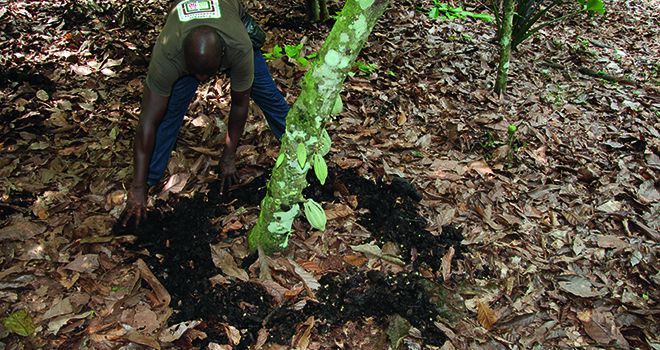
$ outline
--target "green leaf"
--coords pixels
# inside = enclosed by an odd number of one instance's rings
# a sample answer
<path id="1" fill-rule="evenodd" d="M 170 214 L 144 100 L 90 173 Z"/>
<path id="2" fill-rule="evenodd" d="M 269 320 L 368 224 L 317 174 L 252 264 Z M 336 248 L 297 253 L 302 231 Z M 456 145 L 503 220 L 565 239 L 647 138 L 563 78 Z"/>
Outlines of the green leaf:
<path id="1" fill-rule="evenodd" d="M 490 15 L 483 13 L 478 13 L 466 12 L 469 16 L 473 18 L 482 20 L 489 23 L 493 21 L 494 21 L 494 17 Z"/>
<path id="2" fill-rule="evenodd" d="M 299 57 L 295 60 L 299 63 L 304 67 L 306 67 L 309 63 L 309 61 L 305 58 L 303 57 Z"/>
<path id="3" fill-rule="evenodd" d="M 297 59 L 299 56 L 303 46 L 303 44 L 301 43 L 297 45 L 285 45 L 285 49 L 284 49 L 287 56 L 293 59 Z"/>
<path id="4" fill-rule="evenodd" d="M 323 129 L 321 133 L 321 137 L 320 142 L 319 151 L 318 151 L 321 156 L 325 156 L 330 150 L 331 146 L 331 140 L 329 134 L 328 134 L 326 129 Z"/>
<path id="5" fill-rule="evenodd" d="M 118 135 L 119 135 L 119 130 L 117 126 L 116 126 L 112 128 L 110 132 L 110 137 L 112 140 L 116 140 Z"/>
<path id="6" fill-rule="evenodd" d="M 314 154 L 313 159 L 313 163 L 314 171 L 316 176 L 319 180 L 322 185 L 324 185 L 328 174 L 328 168 L 323 156 L 322 156 L 318 154 Z"/>
<path id="7" fill-rule="evenodd" d="M 272 50 L 273 54 L 275 57 L 276 58 L 281 58 L 282 56 L 282 47 L 278 46 L 280 45 L 275 45 Z"/>
<path id="8" fill-rule="evenodd" d="M 25 309 L 23 309 L 13 313 L 4 319 L 3 320 L 3 326 L 8 330 L 21 336 L 27 337 L 32 335 L 35 330 L 35 326 L 31 317 Z"/>
<path id="9" fill-rule="evenodd" d="M 327 221 L 326 215 L 324 210 L 320 204 L 309 198 L 304 204 L 304 210 L 306 218 L 313 228 L 324 231 Z"/>
<path id="10" fill-rule="evenodd" d="M 437 19 L 439 16 L 439 10 L 436 6 L 429 11 L 428 16 L 432 19 Z"/>
<path id="11" fill-rule="evenodd" d="M 514 124 L 509 124 L 507 128 L 508 133 L 509 135 L 513 135 L 517 130 L 517 126 Z"/>
<path id="12" fill-rule="evenodd" d="M 280 153 L 277 159 L 275 164 L 275 168 L 277 168 L 283 163 L 285 159 L 285 155 L 284 153 Z"/>
<path id="13" fill-rule="evenodd" d="M 337 115 L 342 112 L 343 108 L 343 102 L 340 95 L 338 95 L 333 106 L 331 113 L 331 115 Z"/>
<path id="14" fill-rule="evenodd" d="M 282 49 L 279 45 L 275 45 L 272 49 L 271 52 L 261 54 L 263 55 L 263 57 L 267 60 L 273 60 L 278 59 L 282 57 Z"/>
<path id="15" fill-rule="evenodd" d="M 304 168 L 305 164 L 307 161 L 307 151 L 305 146 L 303 143 L 299 143 L 297 147 L 296 154 L 297 152 L 297 161 L 301 168 Z"/>
<path id="16" fill-rule="evenodd" d="M 588 0 L 587 4 L 586 5 L 586 10 L 589 11 L 595 12 L 601 15 L 604 15 L 605 11 L 604 5 L 602 1 L 603 0 Z"/>

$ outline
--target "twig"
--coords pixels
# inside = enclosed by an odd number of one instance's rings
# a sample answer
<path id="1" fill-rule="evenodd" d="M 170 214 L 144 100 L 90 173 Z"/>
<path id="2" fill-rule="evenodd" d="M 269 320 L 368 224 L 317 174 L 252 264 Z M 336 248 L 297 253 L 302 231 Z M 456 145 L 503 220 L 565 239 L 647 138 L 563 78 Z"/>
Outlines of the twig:
<path id="1" fill-rule="evenodd" d="M 604 72 L 596 71 L 583 67 L 581 67 L 577 70 L 581 73 L 593 77 L 603 79 L 607 81 L 614 82 L 622 84 L 631 85 L 635 85 L 635 82 L 625 77 L 616 76 L 605 73 Z"/>
<path id="2" fill-rule="evenodd" d="M 597 71 L 584 67 L 579 67 L 578 72 L 589 76 L 606 80 L 606 81 L 629 85 L 636 85 L 636 82 L 629 79 L 625 77 L 611 75 L 601 71 Z M 566 67 L 558 63 L 546 60 L 540 63 L 548 67 L 562 70 L 566 70 Z"/>

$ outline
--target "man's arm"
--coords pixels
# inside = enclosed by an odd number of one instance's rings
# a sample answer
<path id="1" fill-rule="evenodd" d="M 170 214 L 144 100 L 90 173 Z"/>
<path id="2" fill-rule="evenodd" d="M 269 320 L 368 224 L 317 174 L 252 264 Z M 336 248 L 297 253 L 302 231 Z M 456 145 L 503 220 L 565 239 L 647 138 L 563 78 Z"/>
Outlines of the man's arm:
<path id="1" fill-rule="evenodd" d="M 241 92 L 231 90 L 231 104 L 229 116 L 228 127 L 226 138 L 226 143 L 220 165 L 220 173 L 221 187 L 220 194 L 222 195 L 226 187 L 230 186 L 232 182 L 237 182 L 238 179 L 236 174 L 235 161 L 236 151 L 247 120 L 250 95 L 251 89 Z"/>
<path id="2" fill-rule="evenodd" d="M 137 225 L 146 214 L 146 197 L 148 188 L 147 184 L 147 180 L 149 164 L 154 147 L 156 131 L 165 113 L 169 98 L 165 96 L 161 96 L 153 92 L 145 85 L 144 90 L 139 122 L 134 141 L 134 177 L 129 192 L 127 207 L 122 215 L 121 221 L 123 226 L 127 224 L 131 217 L 135 217 Z"/>
<path id="3" fill-rule="evenodd" d="M 136 132 L 134 144 L 134 177 L 132 186 L 146 186 L 148 172 L 148 168 L 155 141 L 156 131 L 165 113 L 169 98 L 166 96 L 161 96 L 152 91 L 145 84 L 139 122 Z"/>

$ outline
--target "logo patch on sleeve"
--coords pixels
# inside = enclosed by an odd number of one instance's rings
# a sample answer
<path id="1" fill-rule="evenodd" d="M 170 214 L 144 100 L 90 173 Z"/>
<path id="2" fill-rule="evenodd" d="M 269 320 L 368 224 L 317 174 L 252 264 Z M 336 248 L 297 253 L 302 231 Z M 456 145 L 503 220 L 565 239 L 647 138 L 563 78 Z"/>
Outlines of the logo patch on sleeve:
<path id="1" fill-rule="evenodd" d="M 180 2 L 177 6 L 178 17 L 181 22 L 186 22 L 197 19 L 202 19 L 221 18 L 221 12 L 218 0 L 185 0 Z"/>

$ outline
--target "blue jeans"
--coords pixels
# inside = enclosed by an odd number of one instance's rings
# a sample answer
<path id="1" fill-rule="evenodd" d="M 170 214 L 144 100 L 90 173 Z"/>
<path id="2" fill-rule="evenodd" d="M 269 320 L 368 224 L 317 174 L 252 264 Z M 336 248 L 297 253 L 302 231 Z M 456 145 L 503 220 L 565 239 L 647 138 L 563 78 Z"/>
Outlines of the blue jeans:
<path id="1" fill-rule="evenodd" d="M 194 96 L 199 83 L 193 76 L 183 76 L 173 86 L 166 111 L 157 130 L 154 147 L 151 157 L 147 182 L 150 186 L 156 184 L 163 176 L 185 114 L 191 101 Z M 254 50 L 254 79 L 250 96 L 263 112 L 270 127 L 275 136 L 280 140 L 285 130 L 285 119 L 289 110 L 289 106 L 275 84 L 260 50 Z"/>

